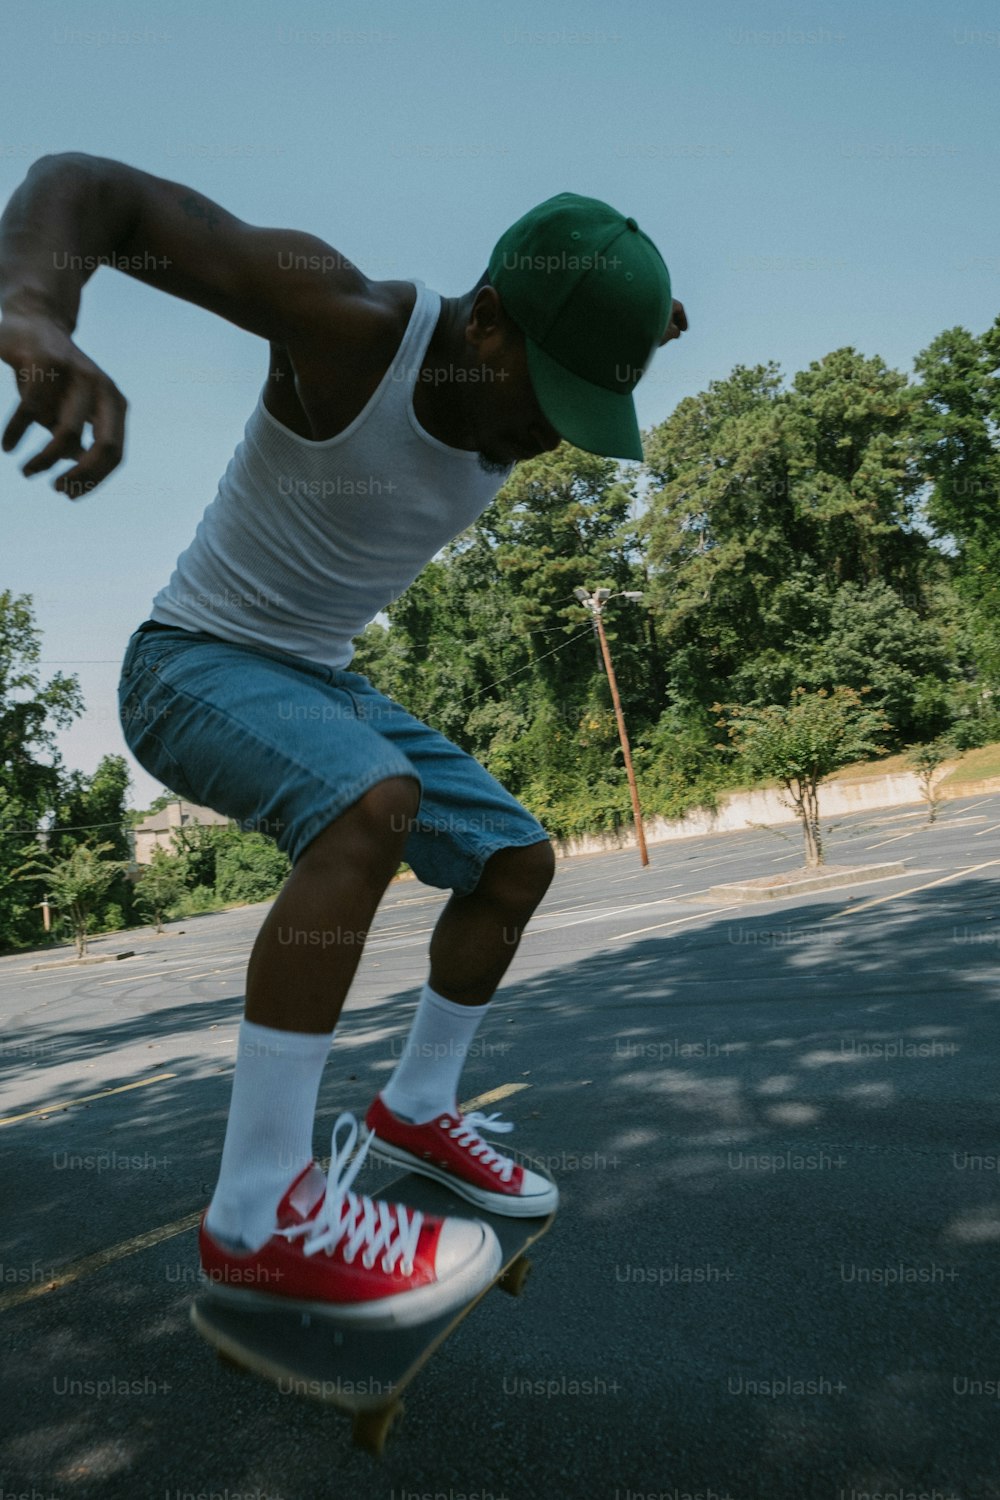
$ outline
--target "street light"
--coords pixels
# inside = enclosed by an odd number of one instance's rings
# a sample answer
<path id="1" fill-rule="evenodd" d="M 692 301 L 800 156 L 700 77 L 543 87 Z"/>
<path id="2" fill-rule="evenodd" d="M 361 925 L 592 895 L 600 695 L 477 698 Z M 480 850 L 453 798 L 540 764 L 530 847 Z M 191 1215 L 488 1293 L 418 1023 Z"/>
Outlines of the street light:
<path id="1" fill-rule="evenodd" d="M 593 616 L 595 630 L 598 636 L 611 691 L 628 780 L 642 865 L 647 867 L 649 860 L 645 840 L 636 782 L 622 708 L 602 619 L 603 609 L 609 600 L 616 597 L 623 597 L 631 601 L 641 601 L 643 595 L 641 591 L 621 591 L 615 594 L 608 588 L 599 588 L 592 593 L 584 588 L 578 587 L 573 590 L 574 594 Z"/>

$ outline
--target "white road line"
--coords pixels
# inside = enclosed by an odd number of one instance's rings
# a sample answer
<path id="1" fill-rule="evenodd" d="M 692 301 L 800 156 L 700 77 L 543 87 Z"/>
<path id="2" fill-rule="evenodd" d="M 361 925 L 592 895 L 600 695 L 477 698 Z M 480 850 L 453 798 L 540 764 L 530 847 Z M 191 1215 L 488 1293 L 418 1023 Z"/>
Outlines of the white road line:
<path id="1" fill-rule="evenodd" d="M 914 836 L 923 830 L 919 829 L 915 829 L 880 841 L 871 845 L 865 846 L 865 852 L 882 847 L 887 844 Z"/>
<path id="2" fill-rule="evenodd" d="M 709 915 L 717 914 L 724 911 L 732 911 L 747 905 L 754 905 L 759 903 L 741 903 L 735 904 L 691 914 L 690 916 L 656 924 L 622 934 L 617 934 L 610 938 L 609 941 L 622 940 L 632 936 L 651 931 L 683 924 Z"/>

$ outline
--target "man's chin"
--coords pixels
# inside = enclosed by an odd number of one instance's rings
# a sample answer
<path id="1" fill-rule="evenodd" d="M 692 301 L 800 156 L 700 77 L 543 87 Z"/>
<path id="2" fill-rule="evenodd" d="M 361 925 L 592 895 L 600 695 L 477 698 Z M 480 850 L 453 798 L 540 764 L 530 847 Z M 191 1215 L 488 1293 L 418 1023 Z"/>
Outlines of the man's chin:
<path id="1" fill-rule="evenodd" d="M 511 460 L 497 458 L 481 451 L 477 453 L 477 464 L 484 473 L 492 475 L 505 475 L 511 465 Z"/>

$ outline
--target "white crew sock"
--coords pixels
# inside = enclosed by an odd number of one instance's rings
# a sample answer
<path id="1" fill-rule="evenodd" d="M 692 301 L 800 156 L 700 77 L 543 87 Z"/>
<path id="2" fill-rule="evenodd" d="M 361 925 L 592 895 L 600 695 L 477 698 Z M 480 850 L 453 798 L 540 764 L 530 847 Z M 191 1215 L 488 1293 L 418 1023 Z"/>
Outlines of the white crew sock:
<path id="1" fill-rule="evenodd" d="M 305 1034 L 274 1030 L 245 1020 L 241 1023 L 233 1088 L 219 1178 L 206 1218 L 207 1230 L 232 1248 L 258 1249 L 275 1229 L 276 1209 L 291 1183 L 312 1160 L 312 1133 L 319 1086 L 333 1034 Z"/>
<path id="2" fill-rule="evenodd" d="M 489 1005 L 460 1005 L 440 996 L 425 982 L 401 1060 L 382 1093 L 383 1101 L 392 1112 L 412 1122 L 423 1123 L 439 1112 L 457 1113 L 457 1085 L 469 1048 Z"/>

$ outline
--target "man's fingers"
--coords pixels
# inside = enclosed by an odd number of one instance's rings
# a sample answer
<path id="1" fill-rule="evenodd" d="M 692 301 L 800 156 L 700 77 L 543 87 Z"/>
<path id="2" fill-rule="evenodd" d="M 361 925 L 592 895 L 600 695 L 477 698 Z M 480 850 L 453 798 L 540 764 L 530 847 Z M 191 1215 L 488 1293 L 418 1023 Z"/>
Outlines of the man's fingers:
<path id="1" fill-rule="evenodd" d="M 89 410 L 92 397 L 87 383 L 77 381 L 67 392 L 60 403 L 57 423 L 52 429 L 52 437 L 49 443 L 24 466 L 22 471 L 27 478 L 48 468 L 61 458 L 75 458 L 79 456 L 84 426 L 89 419 Z"/>
<path id="2" fill-rule="evenodd" d="M 2 441 L 2 448 L 5 452 L 10 451 L 17 445 L 34 420 L 22 401 L 19 405 L 4 431 Z"/>
<path id="3" fill-rule="evenodd" d="M 81 451 L 80 462 L 60 476 L 53 486 L 56 491 L 74 499 L 88 493 L 114 470 L 121 461 L 124 451 L 125 419 L 127 404 L 118 390 L 101 388 L 98 398 L 97 407 L 91 419 L 94 437 L 91 448 Z"/>

